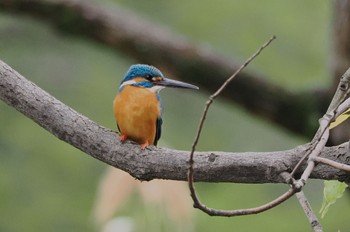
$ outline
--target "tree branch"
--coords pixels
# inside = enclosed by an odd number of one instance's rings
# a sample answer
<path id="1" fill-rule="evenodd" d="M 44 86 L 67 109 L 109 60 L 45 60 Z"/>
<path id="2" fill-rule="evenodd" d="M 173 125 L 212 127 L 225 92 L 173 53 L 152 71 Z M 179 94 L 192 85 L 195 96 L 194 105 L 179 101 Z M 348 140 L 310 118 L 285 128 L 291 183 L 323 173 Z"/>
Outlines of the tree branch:
<path id="1" fill-rule="evenodd" d="M 140 180 L 164 179 L 179 180 L 187 180 L 188 159 L 189 151 L 183 151 L 154 147 L 141 151 L 139 146 L 131 142 L 121 144 L 115 132 L 99 125 L 64 104 L 22 76 L 6 64 L 0 61 L 0 97 L 4 102 L 13 107 L 59 138 L 93 157 L 105 163 L 125 171 Z M 214 151 L 210 152 L 195 152 L 194 177 L 196 181 L 213 182 L 267 183 L 279 183 L 285 181 L 279 174 L 285 172 L 290 172 L 308 148 L 308 143 L 290 150 L 274 152 L 254 152 L 238 153 Z M 310 177 L 320 179 L 335 179 L 350 182 L 350 175 L 327 165 L 318 164 L 315 168 Z M 345 143 L 334 147 L 327 147 L 322 150 L 321 156 L 345 164 L 349 164 L 350 156 L 348 149 L 349 144 Z M 297 171 L 294 176 L 300 176 L 302 171 Z M 304 163 L 299 170 L 306 168 Z"/>
<path id="2" fill-rule="evenodd" d="M 340 170 L 343 170 L 347 172 L 350 172 L 350 165 L 347 165 L 336 162 L 322 157 L 315 157 L 314 159 L 316 162 L 326 164 L 331 166 Z"/>
<path id="3" fill-rule="evenodd" d="M 211 92 L 215 91 L 239 66 L 240 65 L 232 65 L 232 58 L 228 59 L 205 48 L 189 41 L 182 36 L 175 35 L 166 29 L 134 14 L 116 6 L 107 9 L 87 1 L 79 0 L 1 0 L 0 5 L 1 10 L 28 14 L 40 17 L 46 22 L 63 32 L 86 37 L 120 51 L 136 59 L 140 62 L 153 64 L 181 78 L 205 88 Z M 242 105 L 246 110 L 263 117 L 301 135 L 311 137 L 317 129 L 317 124 L 314 123 L 325 110 L 328 96 L 307 91 L 300 93 L 292 93 L 287 89 L 274 85 L 261 76 L 243 72 L 234 84 L 228 86 L 223 96 Z"/>

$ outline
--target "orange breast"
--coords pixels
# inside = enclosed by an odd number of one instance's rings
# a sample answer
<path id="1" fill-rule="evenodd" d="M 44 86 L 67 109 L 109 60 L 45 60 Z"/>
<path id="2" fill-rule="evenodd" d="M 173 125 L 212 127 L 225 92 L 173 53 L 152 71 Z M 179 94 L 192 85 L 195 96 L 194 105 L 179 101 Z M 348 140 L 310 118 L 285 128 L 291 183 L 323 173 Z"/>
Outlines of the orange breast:
<path id="1" fill-rule="evenodd" d="M 114 114 L 121 133 L 125 135 L 132 140 L 140 144 L 144 144 L 147 140 L 150 144 L 154 144 L 155 140 L 156 130 L 156 123 L 157 119 L 160 115 L 160 107 L 158 103 L 156 94 L 146 89 L 141 87 L 129 86 L 125 86 L 121 92 L 117 94 L 113 102 Z"/>

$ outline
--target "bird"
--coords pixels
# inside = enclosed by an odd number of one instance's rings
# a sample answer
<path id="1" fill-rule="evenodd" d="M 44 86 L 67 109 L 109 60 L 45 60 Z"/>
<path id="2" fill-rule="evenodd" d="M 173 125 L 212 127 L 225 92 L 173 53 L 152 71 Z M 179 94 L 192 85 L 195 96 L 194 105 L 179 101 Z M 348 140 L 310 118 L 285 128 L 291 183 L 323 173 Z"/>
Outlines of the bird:
<path id="1" fill-rule="evenodd" d="M 113 101 L 113 107 L 114 115 L 120 134 L 120 139 L 123 143 L 127 138 L 141 145 L 142 150 L 151 145 L 156 146 L 161 135 L 162 119 L 162 113 L 163 109 L 160 97 L 159 92 L 166 87 L 194 89 L 199 89 L 197 86 L 183 82 L 170 79 L 165 77 L 160 70 L 153 66 L 145 64 L 135 64 L 129 68 L 120 84 L 118 92 Z"/>

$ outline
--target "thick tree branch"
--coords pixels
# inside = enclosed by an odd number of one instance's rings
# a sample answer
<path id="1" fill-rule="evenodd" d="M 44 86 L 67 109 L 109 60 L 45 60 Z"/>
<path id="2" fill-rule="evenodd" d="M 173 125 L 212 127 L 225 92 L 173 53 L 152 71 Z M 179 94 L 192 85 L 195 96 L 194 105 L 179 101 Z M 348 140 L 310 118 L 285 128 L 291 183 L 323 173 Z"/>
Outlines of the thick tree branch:
<path id="1" fill-rule="evenodd" d="M 175 35 L 165 28 L 150 22 L 116 6 L 112 9 L 107 9 L 83 0 L 1 0 L 0 5 L 0 10 L 25 13 L 43 18 L 44 22 L 48 22 L 61 31 L 89 38 L 123 52 L 141 62 L 153 64 L 172 73 L 178 77 L 206 88 L 211 92 L 215 91 L 221 83 L 237 69 L 239 64 L 233 66 L 231 60 L 207 49 L 190 42 L 183 37 Z M 311 137 L 317 129 L 318 124 L 314 123 L 325 109 L 327 96 L 317 93 L 306 92 L 297 94 L 276 85 L 259 76 L 244 72 L 236 79 L 234 84 L 228 86 L 222 96 L 237 102 L 242 105 L 248 110 L 280 125 L 296 133 L 306 136 Z"/>
<path id="2" fill-rule="evenodd" d="M 130 142 L 121 144 L 115 132 L 99 125 L 65 105 L 31 82 L 27 80 L 6 64 L 0 61 L 0 99 L 16 109 L 62 140 L 70 144 L 95 158 L 129 173 L 136 178 L 143 180 L 159 179 L 186 180 L 188 164 L 189 151 L 181 151 L 154 147 L 141 151 L 140 147 Z M 308 148 L 307 144 L 290 150 L 275 152 L 250 152 L 242 153 L 220 152 L 199 152 L 195 153 L 194 177 L 196 181 L 215 182 L 266 183 L 275 183 L 284 182 L 280 174 L 286 171 L 290 172 Z M 310 177 L 320 179 L 335 179 L 350 182 L 350 174 L 325 165 L 319 164 L 315 168 Z M 347 142 L 340 145 L 323 149 L 320 156 L 345 164 L 349 164 L 350 156 Z M 300 176 L 301 170 L 294 175 Z M 306 166 L 302 164 L 301 171 Z"/>

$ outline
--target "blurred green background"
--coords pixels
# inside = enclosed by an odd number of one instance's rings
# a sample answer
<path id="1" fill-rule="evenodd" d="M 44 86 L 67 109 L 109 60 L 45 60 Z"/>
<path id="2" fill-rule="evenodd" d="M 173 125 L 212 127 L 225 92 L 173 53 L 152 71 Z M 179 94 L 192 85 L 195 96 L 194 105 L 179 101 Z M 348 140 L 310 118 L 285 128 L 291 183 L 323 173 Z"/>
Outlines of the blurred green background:
<path id="1" fill-rule="evenodd" d="M 329 72 L 332 8 L 331 1 L 291 0 L 285 1 L 271 0 L 263 1 L 199 0 L 159 1 L 95 0 L 96 4 L 101 4 L 111 7 L 119 5 L 129 9 L 150 20 L 168 27 L 175 33 L 183 34 L 192 40 L 224 55 L 229 59 L 242 62 L 273 34 L 279 38 L 256 59 L 247 69 L 262 74 L 272 81 L 292 91 L 304 90 L 325 87 L 330 84 Z M 12 108 L 0 101 L 0 231 L 98 231 L 94 225 L 91 215 L 98 183 L 107 166 L 59 140 Z M 0 59 L 7 63 L 23 75 L 60 100 L 105 127 L 117 130 L 112 112 L 112 102 L 124 73 L 135 61 L 116 51 L 90 41 L 60 33 L 41 21 L 27 16 L 6 14 L 2 12 L 0 16 Z M 238 105 L 219 100 L 211 107 L 198 150 L 249 151 L 266 151 L 288 149 L 308 141 L 307 138 L 301 138 L 243 111 Z M 213 218 L 195 210 L 195 231 L 310 231 L 310 226 L 297 201 L 293 198 L 280 206 L 258 215 L 230 218 Z M 161 94 L 165 108 L 162 138 L 159 145 L 189 150 L 205 101 L 210 93 L 203 91 L 197 92 L 166 89 Z M 261 185 L 226 184 L 197 184 L 200 195 L 205 203 L 212 207 L 229 209 L 255 206 L 273 199 L 287 189 L 284 185 L 271 184 Z M 320 221 L 326 231 L 345 231 L 349 228 L 348 213 L 350 200 L 347 195 L 331 208 L 326 218 Z M 148 216 L 150 222 L 144 220 L 140 231 L 169 231 L 173 229 L 156 229 L 151 221 L 159 216 L 155 211 L 140 210 L 143 206 L 134 202 L 124 206 L 123 215 L 141 219 L 146 212 L 154 212 Z M 315 211 L 320 210 L 322 199 L 322 181 L 313 180 L 307 184 L 305 191 Z M 138 200 L 135 193 L 131 198 Z"/>

